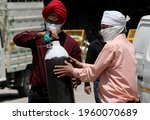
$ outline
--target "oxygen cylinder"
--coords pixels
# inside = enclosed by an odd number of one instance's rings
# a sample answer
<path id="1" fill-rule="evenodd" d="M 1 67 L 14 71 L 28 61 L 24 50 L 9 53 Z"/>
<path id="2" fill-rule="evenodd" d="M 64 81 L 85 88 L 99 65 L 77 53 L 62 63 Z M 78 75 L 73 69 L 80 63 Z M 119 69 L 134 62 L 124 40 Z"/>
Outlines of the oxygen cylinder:
<path id="1" fill-rule="evenodd" d="M 66 76 L 61 78 L 58 78 L 57 75 L 55 75 L 53 70 L 55 65 L 64 65 L 64 61 L 69 59 L 69 56 L 66 50 L 60 45 L 59 41 L 53 41 L 51 42 L 51 46 L 48 50 L 45 57 L 46 72 L 46 76 L 48 87 L 49 102 L 52 103 L 73 103 L 75 102 L 74 98 L 74 94 L 72 84 L 72 78 L 70 76 Z"/>

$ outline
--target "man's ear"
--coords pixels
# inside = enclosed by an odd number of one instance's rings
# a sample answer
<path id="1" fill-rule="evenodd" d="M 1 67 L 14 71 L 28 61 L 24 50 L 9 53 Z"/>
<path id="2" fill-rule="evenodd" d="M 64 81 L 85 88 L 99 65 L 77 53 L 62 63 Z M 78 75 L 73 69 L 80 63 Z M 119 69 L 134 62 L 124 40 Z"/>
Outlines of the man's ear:
<path id="1" fill-rule="evenodd" d="M 62 23 L 61 22 L 61 27 L 65 24 L 66 20 Z"/>

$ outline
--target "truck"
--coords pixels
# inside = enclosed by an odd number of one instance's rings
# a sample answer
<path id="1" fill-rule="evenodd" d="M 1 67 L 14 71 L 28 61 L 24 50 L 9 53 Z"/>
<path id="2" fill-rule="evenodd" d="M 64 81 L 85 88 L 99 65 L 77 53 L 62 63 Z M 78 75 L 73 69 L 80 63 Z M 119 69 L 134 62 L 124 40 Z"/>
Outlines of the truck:
<path id="1" fill-rule="evenodd" d="M 135 33 L 133 41 L 133 45 L 135 46 L 137 62 L 137 66 L 138 82 L 138 86 L 141 102 L 146 103 L 150 103 L 150 33 L 150 15 L 144 15 L 140 20 Z"/>
<path id="2" fill-rule="evenodd" d="M 42 0 L 32 0 L 21 2 L 21 0 L 0 0 L 0 89 L 9 88 L 18 90 L 18 93 L 20 97 L 22 97 L 27 96 L 30 88 L 29 81 L 31 75 L 32 65 L 32 54 L 30 49 L 26 48 L 19 47 L 14 44 L 12 39 L 16 34 L 26 30 L 30 31 L 43 30 L 45 27 L 44 21 L 41 13 L 43 8 L 43 4 Z"/>

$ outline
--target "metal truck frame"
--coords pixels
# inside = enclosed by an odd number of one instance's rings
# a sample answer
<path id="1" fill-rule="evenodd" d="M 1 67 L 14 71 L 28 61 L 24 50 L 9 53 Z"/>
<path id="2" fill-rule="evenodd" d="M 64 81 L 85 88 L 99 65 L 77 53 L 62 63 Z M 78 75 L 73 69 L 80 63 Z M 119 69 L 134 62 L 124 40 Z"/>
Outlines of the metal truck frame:
<path id="1" fill-rule="evenodd" d="M 2 89 L 6 87 L 13 89 L 17 89 L 20 96 L 23 97 L 28 95 L 29 89 L 29 80 L 31 75 L 32 65 L 32 54 L 30 49 L 26 48 L 19 47 L 14 44 L 12 40 L 15 35 L 23 31 L 29 31 L 40 30 L 44 29 L 44 21 L 41 14 L 43 7 L 43 2 L 40 0 L 39 1 L 35 0 L 30 0 L 30 2 L 24 1 L 26 2 L 20 2 L 23 0 L 1 0 L 0 3 L 0 88 Z"/>

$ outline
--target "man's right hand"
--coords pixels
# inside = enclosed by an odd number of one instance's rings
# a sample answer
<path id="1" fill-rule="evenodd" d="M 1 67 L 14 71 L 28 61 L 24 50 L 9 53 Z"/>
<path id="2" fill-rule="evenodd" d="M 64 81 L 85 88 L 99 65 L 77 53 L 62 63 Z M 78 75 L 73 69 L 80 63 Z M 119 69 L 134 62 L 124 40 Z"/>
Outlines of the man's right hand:
<path id="1" fill-rule="evenodd" d="M 39 32 L 37 33 L 39 37 L 43 37 L 46 33 L 46 31 L 42 31 L 44 32 Z"/>
<path id="2" fill-rule="evenodd" d="M 59 33 L 55 30 L 50 30 L 51 36 L 52 38 L 59 39 L 58 34 Z M 38 36 L 40 37 L 44 37 L 44 36 L 46 33 L 46 31 L 41 31 L 43 32 L 38 32 Z"/>

